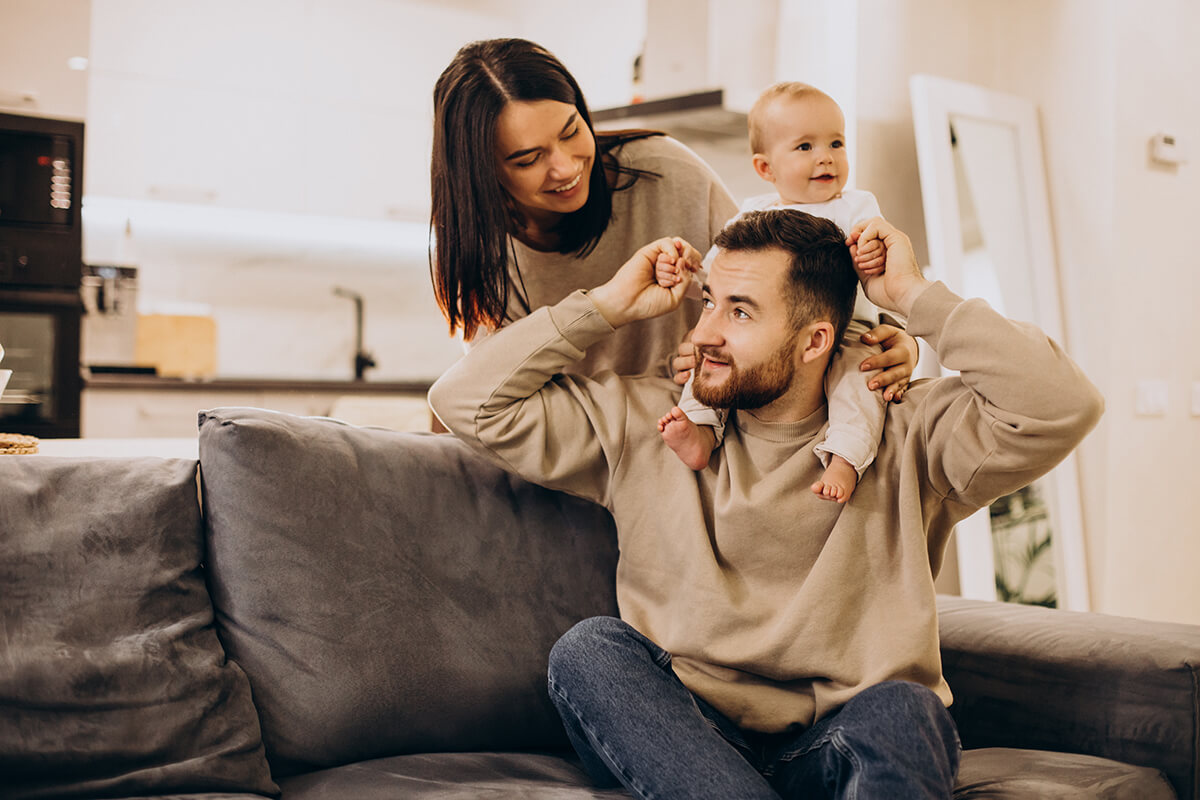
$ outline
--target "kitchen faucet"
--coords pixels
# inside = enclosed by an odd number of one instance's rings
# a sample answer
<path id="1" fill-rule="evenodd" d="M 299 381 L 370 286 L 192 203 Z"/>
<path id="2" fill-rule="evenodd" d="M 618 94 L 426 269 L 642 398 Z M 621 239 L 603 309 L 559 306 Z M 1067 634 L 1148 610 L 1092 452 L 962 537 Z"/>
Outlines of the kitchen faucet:
<path id="1" fill-rule="evenodd" d="M 364 302 L 361 294 L 341 287 L 333 287 L 333 295 L 347 298 L 353 301 L 355 305 L 355 345 L 354 366 L 355 380 L 360 381 L 364 379 L 365 369 L 375 367 L 376 363 L 372 355 L 364 350 L 363 343 L 363 332 Z"/>

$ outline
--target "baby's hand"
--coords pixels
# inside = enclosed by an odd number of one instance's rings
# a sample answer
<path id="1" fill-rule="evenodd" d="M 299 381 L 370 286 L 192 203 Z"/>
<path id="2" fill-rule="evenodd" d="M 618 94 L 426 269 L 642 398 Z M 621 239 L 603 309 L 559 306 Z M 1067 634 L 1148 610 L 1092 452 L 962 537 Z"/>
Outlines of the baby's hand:
<path id="1" fill-rule="evenodd" d="M 694 273 L 701 268 L 702 256 L 689 243 L 678 237 L 674 237 L 671 241 L 672 248 L 666 249 L 661 249 L 656 259 L 655 266 L 655 277 L 660 286 L 671 288 L 686 279 L 685 273 Z"/>
<path id="2" fill-rule="evenodd" d="M 675 286 L 682 278 L 676 255 L 661 250 L 657 257 L 655 265 L 655 277 L 659 285 L 668 288 Z"/>
<path id="3" fill-rule="evenodd" d="M 882 241 L 877 236 L 865 241 L 861 240 L 850 246 L 852 256 L 859 271 L 866 276 L 874 276 L 884 272 L 886 261 L 886 249 Z"/>

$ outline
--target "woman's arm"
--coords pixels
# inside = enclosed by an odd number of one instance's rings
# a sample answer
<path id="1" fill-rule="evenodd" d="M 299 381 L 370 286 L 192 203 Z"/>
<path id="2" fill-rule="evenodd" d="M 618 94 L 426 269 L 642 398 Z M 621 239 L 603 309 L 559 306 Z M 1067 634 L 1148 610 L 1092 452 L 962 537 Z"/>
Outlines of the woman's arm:
<path id="1" fill-rule="evenodd" d="M 919 350 L 916 340 L 898 327 L 888 324 L 881 324 L 861 335 L 862 342 L 881 345 L 883 351 L 864 360 L 858 368 L 864 372 L 883 369 L 881 373 L 871 378 L 869 385 L 872 390 L 881 389 L 885 400 L 899 402 L 907 388 L 919 358 Z"/>

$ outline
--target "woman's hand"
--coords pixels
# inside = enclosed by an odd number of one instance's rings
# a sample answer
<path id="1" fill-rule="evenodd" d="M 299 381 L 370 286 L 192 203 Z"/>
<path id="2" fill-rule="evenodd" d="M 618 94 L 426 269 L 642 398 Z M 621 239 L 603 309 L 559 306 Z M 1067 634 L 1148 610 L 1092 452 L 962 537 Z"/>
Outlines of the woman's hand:
<path id="1" fill-rule="evenodd" d="M 916 340 L 904 331 L 890 324 L 882 324 L 861 335 L 862 341 L 869 344 L 877 344 L 883 347 L 883 352 L 865 359 L 860 366 L 861 372 L 883 369 L 880 374 L 872 377 L 868 385 L 873 390 L 883 388 L 883 395 L 886 401 L 900 402 L 906 390 L 919 358 L 919 350 Z"/>

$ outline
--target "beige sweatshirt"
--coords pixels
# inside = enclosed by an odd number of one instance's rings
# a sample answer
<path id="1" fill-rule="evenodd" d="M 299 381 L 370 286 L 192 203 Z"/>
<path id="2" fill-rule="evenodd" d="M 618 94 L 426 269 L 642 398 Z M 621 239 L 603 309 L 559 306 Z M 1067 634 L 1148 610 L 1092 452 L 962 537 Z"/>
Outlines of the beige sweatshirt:
<path id="1" fill-rule="evenodd" d="M 727 221 L 736 214 L 737 206 L 713 170 L 689 149 L 672 138 L 658 136 L 626 143 L 616 154 L 624 165 L 655 172 L 659 177 L 643 176 L 630 188 L 612 193 L 612 219 L 593 251 L 583 258 L 534 250 L 511 238 L 509 269 L 513 284 L 533 309 L 557 303 L 574 291 L 602 285 L 641 247 L 661 237 L 681 236 L 703 254 Z M 593 344 L 584 360 L 568 366 L 567 371 L 590 375 L 606 368 L 627 375 L 666 370 L 667 362 L 700 316 L 699 296 L 687 299 L 675 313 L 635 323 Z M 527 314 L 516 297 L 509 299 L 508 314 L 514 321 Z"/>
<path id="2" fill-rule="evenodd" d="M 956 377 L 914 383 L 902 404 L 890 406 L 878 455 L 845 506 L 818 499 L 808 488 L 822 470 L 811 448 L 824 437 L 825 408 L 796 423 L 763 423 L 743 411 L 731 414 L 723 447 L 708 469 L 693 473 L 662 441 L 654 425 L 678 391 L 667 379 L 601 374 L 592 378 L 558 374 L 612 330 L 583 291 L 536 313 L 483 343 L 439 380 L 429 393 L 432 406 L 449 429 L 506 468 L 534 482 L 597 501 L 613 512 L 619 534 L 617 594 L 621 617 L 672 654 L 674 670 L 686 686 L 743 727 L 768 733 L 810 724 L 868 686 L 894 678 L 925 684 L 949 704 L 952 696 L 942 676 L 933 583 L 952 526 L 978 508 L 1034 480 L 1058 463 L 1097 422 L 1104 403 L 1096 390 L 1054 342 L 1033 326 L 1007 321 L 980 300 L 963 301 L 939 283 L 920 295 L 909 318 L 909 333 L 926 338 Z"/>

